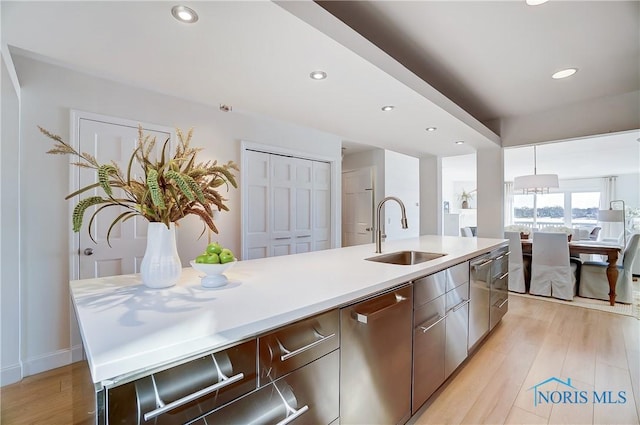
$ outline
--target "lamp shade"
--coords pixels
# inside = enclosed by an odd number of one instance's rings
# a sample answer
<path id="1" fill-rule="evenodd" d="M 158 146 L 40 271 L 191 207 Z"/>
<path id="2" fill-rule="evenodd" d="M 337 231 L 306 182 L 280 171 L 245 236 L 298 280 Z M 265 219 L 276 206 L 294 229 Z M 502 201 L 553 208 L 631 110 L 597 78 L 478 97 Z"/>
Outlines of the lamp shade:
<path id="1" fill-rule="evenodd" d="M 526 192 L 542 191 L 543 189 L 558 188 L 559 186 L 558 176 L 555 174 L 534 174 L 532 175 L 518 176 L 514 178 L 513 190 L 522 190 Z"/>
<path id="2" fill-rule="evenodd" d="M 598 215 L 598 221 L 605 222 L 624 222 L 624 210 L 617 210 L 609 209 L 607 210 L 599 210 Z"/>

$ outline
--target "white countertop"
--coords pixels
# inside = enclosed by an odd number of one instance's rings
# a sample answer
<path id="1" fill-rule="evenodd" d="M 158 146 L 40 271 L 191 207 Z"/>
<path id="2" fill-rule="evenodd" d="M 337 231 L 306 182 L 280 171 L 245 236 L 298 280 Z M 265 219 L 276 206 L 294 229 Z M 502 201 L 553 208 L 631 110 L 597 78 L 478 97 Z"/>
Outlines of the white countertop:
<path id="1" fill-rule="evenodd" d="M 383 242 L 382 254 L 402 250 L 413 250 L 446 253 L 443 257 L 413 266 L 392 265 L 363 260 L 374 255 L 374 244 L 238 262 L 225 273 L 231 283 L 221 288 L 206 289 L 201 286 L 199 272 L 189 267 L 184 269 L 179 284 L 167 289 L 150 289 L 143 285 L 138 274 L 72 281 L 70 286 L 93 381 L 105 383 L 231 344 L 286 324 L 351 302 L 453 265 L 505 244 L 506 240 L 496 239 L 425 236 L 419 238 Z"/>

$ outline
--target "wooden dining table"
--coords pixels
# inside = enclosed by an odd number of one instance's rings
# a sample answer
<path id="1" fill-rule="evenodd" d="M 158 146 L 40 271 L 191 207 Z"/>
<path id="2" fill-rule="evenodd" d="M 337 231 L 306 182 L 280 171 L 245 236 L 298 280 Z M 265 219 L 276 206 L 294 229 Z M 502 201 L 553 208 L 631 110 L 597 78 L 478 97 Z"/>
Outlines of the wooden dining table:
<path id="1" fill-rule="evenodd" d="M 619 245 L 604 244 L 590 241 L 568 241 L 570 255 L 579 256 L 579 254 L 594 254 L 606 256 L 608 265 L 606 272 L 609 288 L 609 302 L 612 307 L 615 303 L 616 294 L 615 291 L 618 275 L 617 263 L 619 255 L 622 249 Z M 532 239 L 522 239 L 521 242 L 523 254 L 532 254 Z"/>

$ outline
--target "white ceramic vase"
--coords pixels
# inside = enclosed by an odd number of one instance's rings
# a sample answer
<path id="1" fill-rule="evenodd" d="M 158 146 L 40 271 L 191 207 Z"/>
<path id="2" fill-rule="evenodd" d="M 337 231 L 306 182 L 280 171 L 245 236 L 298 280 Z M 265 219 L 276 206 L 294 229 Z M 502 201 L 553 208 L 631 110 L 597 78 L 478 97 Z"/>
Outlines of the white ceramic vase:
<path id="1" fill-rule="evenodd" d="M 182 265 L 177 250 L 175 234 L 175 224 L 171 223 L 169 229 L 164 223 L 154 222 L 148 224 L 146 251 L 141 264 L 141 273 L 142 281 L 147 287 L 154 288 L 165 288 L 173 286 L 178 282 L 182 271 Z"/>

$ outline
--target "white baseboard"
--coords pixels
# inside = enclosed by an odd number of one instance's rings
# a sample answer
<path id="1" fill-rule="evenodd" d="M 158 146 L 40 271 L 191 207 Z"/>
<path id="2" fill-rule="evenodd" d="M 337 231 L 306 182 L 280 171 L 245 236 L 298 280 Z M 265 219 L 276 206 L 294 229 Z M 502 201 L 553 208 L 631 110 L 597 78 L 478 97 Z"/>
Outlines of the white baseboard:
<path id="1" fill-rule="evenodd" d="M 80 344 L 68 349 L 59 350 L 55 352 L 32 358 L 25 360 L 22 365 L 18 363 L 4 368 L 0 369 L 0 386 L 6 385 L 20 381 L 24 377 L 47 371 L 53 369 L 71 364 L 85 359 L 83 346 Z"/>
<path id="2" fill-rule="evenodd" d="M 20 364 L 16 362 L 16 364 L 0 369 L 0 386 L 3 386 L 17 382 L 21 380 L 23 376 L 22 373 L 22 368 Z"/>
<path id="3" fill-rule="evenodd" d="M 72 363 L 73 354 L 71 349 L 63 349 L 44 355 L 27 359 L 23 363 L 23 376 L 28 376 L 67 365 Z"/>
<path id="4" fill-rule="evenodd" d="M 72 363 L 78 362 L 86 359 L 83 348 L 82 344 L 72 346 L 71 350 L 72 354 L 71 355 L 72 359 Z"/>

